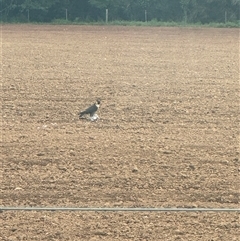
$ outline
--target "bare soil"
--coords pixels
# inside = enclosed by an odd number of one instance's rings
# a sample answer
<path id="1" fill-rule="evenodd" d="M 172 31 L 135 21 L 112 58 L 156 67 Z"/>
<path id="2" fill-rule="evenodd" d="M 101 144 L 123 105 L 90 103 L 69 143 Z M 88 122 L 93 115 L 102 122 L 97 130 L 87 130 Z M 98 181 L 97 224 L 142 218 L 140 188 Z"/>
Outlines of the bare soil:
<path id="1" fill-rule="evenodd" d="M 2 206 L 125 207 L 239 207 L 239 29 L 189 28 L 163 28 L 95 26 L 2 25 L 2 54 L 1 129 L 2 141 L 1 150 L 2 162 L 1 169 L 2 181 L 1 186 Z M 93 213 L 71 212 L 4 212 L 0 214 L 3 221 L 0 230 L 0 240 L 215 240 L 237 240 L 239 233 L 239 213 Z M 96 122 L 78 119 L 78 112 L 93 103 L 98 98 L 102 99 L 102 105 L 98 113 L 100 120 Z"/>

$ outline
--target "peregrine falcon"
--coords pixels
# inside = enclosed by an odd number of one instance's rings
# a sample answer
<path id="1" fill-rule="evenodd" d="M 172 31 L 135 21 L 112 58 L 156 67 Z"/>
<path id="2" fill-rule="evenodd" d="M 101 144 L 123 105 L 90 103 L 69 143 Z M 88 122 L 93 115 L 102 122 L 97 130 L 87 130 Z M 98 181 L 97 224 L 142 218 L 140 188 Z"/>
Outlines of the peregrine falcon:
<path id="1" fill-rule="evenodd" d="M 100 100 L 97 100 L 94 104 L 85 110 L 79 113 L 79 117 L 80 119 L 83 115 L 87 114 L 90 114 L 90 117 L 93 117 L 99 108 L 100 106 Z"/>

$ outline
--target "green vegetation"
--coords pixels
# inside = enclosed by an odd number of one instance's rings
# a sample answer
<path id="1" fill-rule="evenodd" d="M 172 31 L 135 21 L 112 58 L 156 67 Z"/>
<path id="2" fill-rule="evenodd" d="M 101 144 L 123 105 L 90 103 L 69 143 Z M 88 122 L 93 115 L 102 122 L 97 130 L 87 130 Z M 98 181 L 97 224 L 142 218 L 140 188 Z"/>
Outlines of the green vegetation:
<path id="1" fill-rule="evenodd" d="M 240 11 L 240 0 L 117 0 L 29 0 L 0 0 L 0 18 L 2 22 L 31 22 L 61 24 L 105 24 L 106 16 L 106 9 L 108 9 L 108 24 L 121 25 L 154 26 L 198 26 L 200 25 L 216 27 L 239 27 Z"/>
<path id="2" fill-rule="evenodd" d="M 240 24 L 231 22 L 223 23 L 210 23 L 206 24 L 196 23 L 173 22 L 169 22 L 151 21 L 146 22 L 138 21 L 113 21 L 106 23 L 105 21 L 93 22 L 85 22 L 77 21 L 79 22 L 73 21 L 67 21 L 64 19 L 55 19 L 49 24 L 62 25 L 105 25 L 126 26 L 144 26 L 161 27 L 159 26 L 166 27 L 203 27 L 224 28 L 238 28 Z"/>

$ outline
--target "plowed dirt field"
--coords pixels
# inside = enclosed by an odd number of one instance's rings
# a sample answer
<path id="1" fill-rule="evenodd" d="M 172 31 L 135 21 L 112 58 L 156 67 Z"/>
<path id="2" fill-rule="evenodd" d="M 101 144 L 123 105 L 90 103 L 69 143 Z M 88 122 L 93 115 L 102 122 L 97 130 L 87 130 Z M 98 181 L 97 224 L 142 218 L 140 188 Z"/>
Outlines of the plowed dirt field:
<path id="1" fill-rule="evenodd" d="M 3 206 L 116 207 L 239 207 L 239 29 L 189 28 L 171 28 L 92 26 L 2 25 L 2 50 L 1 132 L 2 137 L 1 154 L 2 158 L 1 173 L 2 177 L 1 192 Z M 0 240 L 215 240 L 238 240 L 239 230 L 239 213 L 96 213 L 68 212 L 4 212 L 0 214 L 3 221 L 0 230 Z M 78 118 L 78 113 L 94 102 L 98 97 L 103 101 L 98 114 L 101 120 L 93 122 Z"/>

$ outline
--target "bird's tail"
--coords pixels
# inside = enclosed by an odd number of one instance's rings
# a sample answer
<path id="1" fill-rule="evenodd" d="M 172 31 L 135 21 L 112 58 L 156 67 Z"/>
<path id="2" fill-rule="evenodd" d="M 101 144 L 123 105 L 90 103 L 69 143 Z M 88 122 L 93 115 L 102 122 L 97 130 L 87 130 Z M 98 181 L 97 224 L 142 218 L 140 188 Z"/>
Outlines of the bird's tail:
<path id="1" fill-rule="evenodd" d="M 85 111 L 83 111 L 79 113 L 79 118 L 83 116 L 85 113 Z"/>

